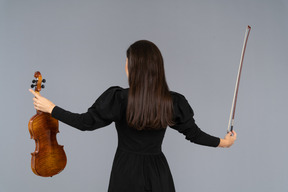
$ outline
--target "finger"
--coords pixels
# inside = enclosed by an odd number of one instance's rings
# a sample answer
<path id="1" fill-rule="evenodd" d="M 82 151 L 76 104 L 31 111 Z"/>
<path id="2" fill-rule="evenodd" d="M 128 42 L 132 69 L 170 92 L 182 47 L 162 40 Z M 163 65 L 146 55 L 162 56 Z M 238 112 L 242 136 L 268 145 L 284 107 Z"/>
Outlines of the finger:
<path id="1" fill-rule="evenodd" d="M 230 130 L 227 134 L 228 136 L 232 136 L 232 132 Z"/>
<path id="2" fill-rule="evenodd" d="M 36 97 L 37 95 L 37 93 L 31 89 L 28 90 Z"/>
<path id="3" fill-rule="evenodd" d="M 235 137 L 237 137 L 237 133 L 233 130 L 232 132 Z"/>
<path id="4" fill-rule="evenodd" d="M 38 110 L 40 110 L 41 106 L 39 103 L 34 102 L 33 104 L 35 109 Z"/>
<path id="5" fill-rule="evenodd" d="M 34 105 L 34 107 L 36 110 L 40 110 L 40 108 L 38 106 Z"/>
<path id="6" fill-rule="evenodd" d="M 39 92 L 36 92 L 31 89 L 28 90 L 37 98 L 40 96 L 41 96 Z"/>

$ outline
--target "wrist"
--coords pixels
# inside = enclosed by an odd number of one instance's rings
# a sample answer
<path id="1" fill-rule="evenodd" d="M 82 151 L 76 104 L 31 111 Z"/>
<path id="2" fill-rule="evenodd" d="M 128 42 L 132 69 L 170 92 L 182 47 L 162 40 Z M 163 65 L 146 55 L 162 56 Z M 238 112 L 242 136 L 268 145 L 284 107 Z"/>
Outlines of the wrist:
<path id="1" fill-rule="evenodd" d="M 55 106 L 55 104 L 52 104 L 50 107 L 48 112 L 51 114 Z"/>
<path id="2" fill-rule="evenodd" d="M 218 146 L 219 147 L 220 147 L 224 148 L 228 146 L 228 143 L 226 139 L 224 139 L 220 138 L 220 142 Z"/>

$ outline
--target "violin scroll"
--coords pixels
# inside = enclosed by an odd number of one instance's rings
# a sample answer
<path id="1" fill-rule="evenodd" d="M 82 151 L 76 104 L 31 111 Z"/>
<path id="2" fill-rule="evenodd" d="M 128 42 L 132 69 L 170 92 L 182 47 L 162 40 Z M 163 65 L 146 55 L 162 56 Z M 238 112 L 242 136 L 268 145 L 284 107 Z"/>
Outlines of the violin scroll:
<path id="1" fill-rule="evenodd" d="M 44 87 L 46 86 L 41 83 L 46 83 L 46 80 L 41 78 L 43 77 L 42 76 L 40 72 L 38 71 L 36 71 L 34 75 L 35 79 L 32 80 L 31 88 L 34 88 L 35 86 L 35 92 L 40 92 L 41 90 L 41 88 L 46 88 Z"/>

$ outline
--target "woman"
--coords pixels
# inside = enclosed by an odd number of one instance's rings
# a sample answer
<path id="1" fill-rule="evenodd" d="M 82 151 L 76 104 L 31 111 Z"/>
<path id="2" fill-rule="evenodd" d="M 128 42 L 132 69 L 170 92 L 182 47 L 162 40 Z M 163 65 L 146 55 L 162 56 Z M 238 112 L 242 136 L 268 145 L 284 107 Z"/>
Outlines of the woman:
<path id="1" fill-rule="evenodd" d="M 53 117 L 71 126 L 83 131 L 88 130 L 94 130 L 98 128 L 103 127 L 115 122 L 116 128 L 118 135 L 118 145 L 113 164 L 108 191 L 113 192 L 174 192 L 175 190 L 173 181 L 168 164 L 164 155 L 161 150 L 162 142 L 167 126 L 175 129 L 186 136 L 186 139 L 197 144 L 214 147 L 230 147 L 236 139 L 236 134 L 234 131 L 227 134 L 224 139 L 211 136 L 200 130 L 193 120 L 193 111 L 184 96 L 178 93 L 169 91 L 165 77 L 163 59 L 160 50 L 151 42 L 144 40 L 133 43 L 127 50 L 126 71 L 129 83 L 129 89 L 124 89 L 120 87 L 112 87 L 105 91 L 88 110 L 86 113 L 78 114 L 69 112 L 55 105 L 50 101 L 31 90 L 35 98 L 33 98 L 35 109 L 52 114 Z"/>

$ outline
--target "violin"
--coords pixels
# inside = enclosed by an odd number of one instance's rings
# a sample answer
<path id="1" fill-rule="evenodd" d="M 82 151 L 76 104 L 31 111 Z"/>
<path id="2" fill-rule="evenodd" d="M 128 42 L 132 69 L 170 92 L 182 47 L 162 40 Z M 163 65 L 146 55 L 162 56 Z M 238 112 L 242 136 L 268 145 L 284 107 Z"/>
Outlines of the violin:
<path id="1" fill-rule="evenodd" d="M 34 174 L 44 177 L 51 177 L 61 172 L 65 168 L 67 161 L 66 155 L 64 150 L 64 146 L 59 145 L 56 138 L 56 134 L 59 133 L 58 124 L 59 126 L 58 120 L 52 117 L 51 114 L 42 112 L 36 109 L 36 114 L 31 118 L 28 124 L 28 127 L 31 138 L 35 140 L 35 146 L 36 144 L 35 150 L 32 154 L 31 161 L 31 168 Z M 35 92 L 39 93 L 44 86 L 45 85 L 41 84 L 47 82 L 42 77 L 41 73 L 38 70 L 34 75 L 35 79 L 32 82 L 31 88 L 35 88 Z"/>

